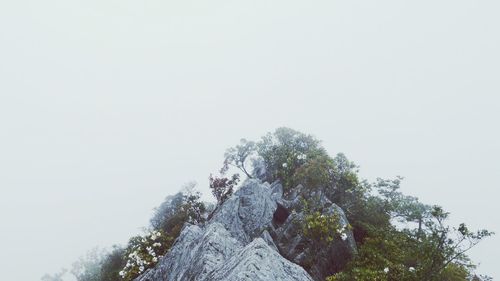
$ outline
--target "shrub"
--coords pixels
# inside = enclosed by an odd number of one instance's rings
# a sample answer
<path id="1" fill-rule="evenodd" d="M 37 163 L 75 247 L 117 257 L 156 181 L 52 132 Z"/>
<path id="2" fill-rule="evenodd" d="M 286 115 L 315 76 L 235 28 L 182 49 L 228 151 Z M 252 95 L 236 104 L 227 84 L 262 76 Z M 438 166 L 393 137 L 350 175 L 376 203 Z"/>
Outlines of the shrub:
<path id="1" fill-rule="evenodd" d="M 153 231 L 143 236 L 138 236 L 131 238 L 125 253 L 127 258 L 125 266 L 119 273 L 123 280 L 128 281 L 134 279 L 146 270 L 154 266 L 170 247 L 173 241 L 172 237 L 166 235 L 160 231 Z"/>
<path id="2" fill-rule="evenodd" d="M 160 230 L 175 239 L 179 234 L 186 222 L 195 224 L 204 222 L 205 220 L 207 208 L 204 202 L 200 200 L 201 195 L 195 188 L 196 183 L 192 182 L 185 185 L 184 186 L 182 191 L 173 196 L 168 196 L 165 200 L 159 207 L 155 209 L 154 214 L 150 221 L 151 229 Z"/>
<path id="3" fill-rule="evenodd" d="M 209 177 L 209 187 L 212 193 L 217 201 L 218 205 L 222 205 L 233 193 L 235 187 L 239 181 L 239 174 L 234 174 L 230 179 L 226 177 L 220 176 L 222 177 L 215 177 L 211 174 Z"/>
<path id="4" fill-rule="evenodd" d="M 125 254 L 125 249 L 119 246 L 114 245 L 112 251 L 106 255 L 102 261 L 101 267 L 100 280 L 103 281 L 115 281 L 120 279 L 119 272 L 122 270 L 126 263 Z"/>
<path id="5" fill-rule="evenodd" d="M 102 262 L 106 255 L 107 254 L 105 250 L 97 248 L 94 248 L 88 252 L 84 257 L 80 257 L 78 261 L 74 262 L 70 271 L 73 276 L 79 281 L 101 281 L 101 268 Z"/>
<path id="6" fill-rule="evenodd" d="M 329 156 L 325 155 L 318 155 L 317 157 L 307 160 L 301 165 L 296 168 L 294 172 L 291 180 L 291 184 L 299 184 L 299 183 L 311 188 L 322 187 L 330 186 L 333 179 L 333 161 Z"/>
<path id="7" fill-rule="evenodd" d="M 334 241 L 334 239 L 339 238 L 343 240 L 347 240 L 347 233 L 348 227 L 343 226 L 340 222 L 340 217 L 337 213 L 329 215 L 320 214 L 319 210 L 310 214 L 306 215 L 305 220 L 305 224 L 303 227 L 303 231 L 305 236 L 315 243 L 319 243 L 322 244 L 326 243 L 330 243 Z"/>

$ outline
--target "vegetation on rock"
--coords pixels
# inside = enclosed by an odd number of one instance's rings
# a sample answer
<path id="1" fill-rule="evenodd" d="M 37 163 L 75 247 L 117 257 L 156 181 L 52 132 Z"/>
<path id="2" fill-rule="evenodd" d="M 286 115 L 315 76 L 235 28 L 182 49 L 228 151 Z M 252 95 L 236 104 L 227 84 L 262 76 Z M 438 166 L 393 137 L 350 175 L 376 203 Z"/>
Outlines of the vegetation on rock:
<path id="1" fill-rule="evenodd" d="M 488 280 L 487 277 L 475 276 L 474 265 L 467 256 L 467 252 L 485 238 L 494 234 L 486 230 L 472 231 L 464 223 L 452 228 L 446 222 L 449 216 L 440 206 L 422 204 L 417 198 L 405 195 L 399 191 L 402 178 L 390 180 L 378 179 L 374 184 L 359 179 L 358 167 L 342 154 L 330 157 L 319 141 L 313 137 L 288 128 L 279 128 L 275 132 L 266 134 L 260 141 L 255 142 L 242 139 L 240 144 L 227 150 L 219 177 L 209 175 L 209 188 L 216 199 L 218 208 L 231 197 L 240 179 L 239 173 L 229 177 L 224 176 L 232 166 L 239 169 L 249 178 L 257 178 L 268 182 L 281 181 L 285 194 L 295 191 L 299 185 L 312 192 L 318 191 L 326 197 L 328 202 L 337 204 L 345 213 L 349 224 L 341 225 L 339 214 L 326 214 L 314 206 L 315 200 L 304 201 L 302 209 L 306 211 L 302 232 L 318 248 L 333 242 L 347 240 L 347 231 L 352 232 L 359 253 L 342 268 L 326 281 L 453 281 Z M 189 184 L 184 191 L 169 197 L 155 211 L 146 234 L 131 238 L 126 247 L 114 247 L 110 253 L 95 251 L 75 264 L 72 272 L 78 281 L 132 280 L 156 264 L 169 250 L 185 223 L 202 224 L 210 217 L 210 208 L 200 200 L 200 193 L 194 190 L 194 184 Z M 45 275 L 43 281 L 59 280 L 62 273 L 53 276 Z"/>
<path id="2" fill-rule="evenodd" d="M 391 180 L 378 179 L 374 184 L 359 179 L 357 166 L 340 153 L 332 159 L 314 137 L 286 128 L 279 128 L 273 133 L 268 134 L 255 144 L 245 140 L 241 142 L 253 144 L 246 146 L 237 146 L 227 151 L 225 159 L 233 159 L 240 155 L 246 155 L 242 163 L 250 157 L 263 159 L 265 170 L 263 179 L 271 182 L 279 179 L 283 184 L 286 192 L 300 183 L 310 189 L 321 189 L 328 198 L 344 210 L 351 225 L 359 251 L 358 255 L 340 272 L 328 278 L 329 281 L 399 280 L 418 281 L 424 280 L 431 281 L 443 280 L 464 281 L 479 277 L 474 274 L 474 266 L 465 253 L 492 233 L 486 230 L 470 231 L 464 223 L 454 227 L 447 225 L 446 221 L 449 215 L 441 207 L 422 204 L 417 198 L 402 194 L 399 189 L 402 178 Z M 338 218 L 326 216 L 316 211 L 307 215 L 303 233 L 318 244 L 333 240 L 338 228 Z M 246 174 L 249 168 L 245 167 Z"/>

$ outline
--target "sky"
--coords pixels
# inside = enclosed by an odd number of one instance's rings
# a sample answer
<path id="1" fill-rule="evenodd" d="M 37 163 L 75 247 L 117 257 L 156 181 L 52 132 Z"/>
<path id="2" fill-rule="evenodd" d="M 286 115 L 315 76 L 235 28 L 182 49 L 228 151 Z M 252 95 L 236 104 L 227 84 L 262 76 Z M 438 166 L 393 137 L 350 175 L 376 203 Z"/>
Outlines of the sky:
<path id="1" fill-rule="evenodd" d="M 200 190 L 208 194 L 208 175 L 220 167 L 225 149 L 245 138 L 254 140 L 280 126 L 287 126 L 317 136 L 331 155 L 341 152 L 360 166 L 360 175 L 367 179 L 405 177 L 401 189 L 427 203 L 441 205 L 452 214 L 450 224 L 464 222 L 473 227 L 500 232 L 499 205 L 500 165 L 500 53 L 500 1 L 484 0 L 403 1 L 399 0 L 319 1 L 140 0 L 0 0 L 0 260 L 3 280 L 32 281 L 66 267 L 95 246 L 105 247 L 124 243 L 148 224 L 152 209 L 187 182 L 197 181 Z M 496 236 L 483 242 L 470 252 L 474 261 L 480 264 L 478 272 L 500 278 L 500 237 Z"/>

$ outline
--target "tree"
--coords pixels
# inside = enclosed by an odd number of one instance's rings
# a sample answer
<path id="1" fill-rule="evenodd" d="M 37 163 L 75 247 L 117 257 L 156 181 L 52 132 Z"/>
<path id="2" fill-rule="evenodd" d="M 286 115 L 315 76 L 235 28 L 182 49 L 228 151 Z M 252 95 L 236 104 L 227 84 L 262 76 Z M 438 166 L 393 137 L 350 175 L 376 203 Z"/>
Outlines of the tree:
<path id="1" fill-rule="evenodd" d="M 392 218 L 398 217 L 405 221 L 414 222 L 415 217 L 423 222 L 416 225 L 409 224 L 401 229 L 389 223 L 384 225 L 369 222 L 364 225 L 367 232 L 358 247 L 358 254 L 345 270 L 329 278 L 328 281 L 366 281 L 370 280 L 391 281 L 418 281 L 422 280 L 431 281 L 469 281 L 472 277 L 471 271 L 474 267 L 465 253 L 483 239 L 493 234 L 486 230 L 470 231 L 465 224 L 460 224 L 456 229 L 445 224 L 449 214 L 443 211 L 441 207 L 436 206 L 430 207 L 429 211 L 421 213 L 422 208 L 415 198 L 402 196 L 396 192 L 399 182 L 384 181 L 381 185 L 393 191 L 383 196 L 385 199 L 376 201 L 375 205 L 383 206 L 379 210 L 386 213 L 387 223 Z"/>
<path id="2" fill-rule="evenodd" d="M 96 247 L 88 252 L 85 256 L 82 257 L 72 265 L 71 274 L 79 281 L 101 281 L 101 268 L 102 262 L 107 253 L 105 250 Z"/>
<path id="3" fill-rule="evenodd" d="M 235 187 L 239 181 L 239 174 L 234 174 L 231 178 L 223 177 L 224 176 L 219 177 L 215 177 L 211 174 L 209 177 L 209 187 L 212 193 L 216 199 L 219 206 L 223 204 L 233 193 Z"/>
<path id="4" fill-rule="evenodd" d="M 425 254 L 425 258 L 423 264 L 424 268 L 422 276 L 425 280 L 440 280 L 440 276 L 449 266 L 458 265 L 465 269 L 467 268 L 471 269 L 474 267 L 467 256 L 466 253 L 485 238 L 495 234 L 487 230 L 470 231 L 466 225 L 462 223 L 456 228 L 446 225 L 445 222 L 449 217 L 449 213 L 445 212 L 440 206 L 433 206 L 431 213 L 431 217 L 424 222 L 425 227 L 423 237 L 420 237 L 420 244 L 422 249 Z"/>
<path id="5" fill-rule="evenodd" d="M 150 224 L 153 229 L 170 230 L 177 224 L 175 217 L 179 217 L 179 210 L 181 209 L 185 199 L 185 195 L 181 192 L 176 193 L 178 194 L 167 196 L 160 206 L 154 209 L 154 214 L 150 220 Z"/>
<path id="6" fill-rule="evenodd" d="M 229 166 L 233 166 L 241 170 L 248 178 L 252 178 L 251 173 L 247 170 L 246 163 L 250 158 L 256 151 L 256 146 L 255 142 L 251 141 L 247 141 L 246 139 L 241 139 L 240 144 L 228 149 L 224 155 L 225 159 L 221 170 L 221 174 L 224 174 L 229 168 Z"/>
<path id="7" fill-rule="evenodd" d="M 205 203 L 200 200 L 201 196 L 201 193 L 195 189 L 196 183 L 192 182 L 185 185 L 183 190 L 184 198 L 181 208 L 181 211 L 186 214 L 187 218 L 187 222 L 195 224 L 202 223 L 205 221 L 205 214 L 207 210 Z"/>
<path id="8" fill-rule="evenodd" d="M 114 245 L 109 253 L 103 258 L 101 266 L 100 281 L 116 281 L 120 279 L 119 272 L 122 270 L 126 263 L 125 256 L 125 249 L 119 246 Z"/>
<path id="9" fill-rule="evenodd" d="M 151 230 L 160 230 L 164 232 L 175 239 L 179 235 L 182 228 L 186 222 L 195 224 L 204 222 L 207 214 L 207 209 L 205 203 L 200 200 L 201 195 L 202 194 L 195 189 L 196 183 L 194 182 L 189 182 L 183 186 L 182 191 L 172 196 L 167 196 L 164 202 L 159 207 L 155 209 L 154 214 L 150 220 Z"/>
<path id="10" fill-rule="evenodd" d="M 265 136 L 256 144 L 258 156 L 262 157 L 265 164 L 266 175 L 264 179 L 270 182 L 280 180 L 286 189 L 290 189 L 299 183 L 295 181 L 294 175 L 298 169 L 307 162 L 320 157 L 327 157 L 327 153 L 321 145 L 319 141 L 310 135 L 307 135 L 289 128 L 282 127 L 277 129 L 273 133 L 269 133 Z"/>
<path id="11" fill-rule="evenodd" d="M 374 186 L 377 191 L 385 201 L 384 201 L 386 212 L 390 214 L 391 218 L 403 223 L 415 223 L 418 225 L 417 238 L 421 236 L 424 220 L 432 217 L 431 211 L 432 207 L 419 202 L 418 198 L 405 195 L 399 191 L 402 177 L 397 177 L 396 179 L 388 180 L 378 178 Z"/>

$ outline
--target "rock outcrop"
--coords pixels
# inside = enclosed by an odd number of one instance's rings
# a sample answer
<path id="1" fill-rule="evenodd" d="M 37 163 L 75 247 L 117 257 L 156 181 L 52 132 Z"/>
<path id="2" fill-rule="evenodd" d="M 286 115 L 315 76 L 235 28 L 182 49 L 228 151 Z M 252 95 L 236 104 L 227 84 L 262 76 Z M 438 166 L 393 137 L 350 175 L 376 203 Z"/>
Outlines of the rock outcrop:
<path id="1" fill-rule="evenodd" d="M 335 241 L 331 246 L 317 253 L 312 253 L 310 241 L 303 236 L 300 225 L 304 220 L 304 214 L 298 206 L 300 199 L 304 195 L 299 185 L 295 193 L 284 196 L 282 186 L 277 182 L 273 184 L 263 183 L 257 179 L 249 179 L 243 183 L 241 188 L 220 207 L 205 225 L 194 225 L 186 224 L 170 250 L 158 263 L 154 268 L 147 271 L 135 280 L 138 281 L 201 281 L 217 280 L 226 281 L 274 281 L 278 280 L 287 281 L 313 281 L 332 273 L 345 264 L 346 260 L 356 251 L 354 241 L 350 232 L 346 240 Z M 339 213 L 343 223 L 347 225 L 347 219 L 340 208 L 326 199 L 321 203 L 326 213 Z M 317 262 L 312 265 L 305 263 L 312 255 L 317 255 Z"/>
<path id="2" fill-rule="evenodd" d="M 337 239 L 325 246 L 318 247 L 303 235 L 303 227 L 305 223 L 306 215 L 303 206 L 303 199 L 311 199 L 317 209 L 322 210 L 322 215 L 330 215 L 337 214 L 340 219 L 340 224 L 341 228 L 348 229 L 349 224 L 343 210 L 338 206 L 330 201 L 320 189 L 311 190 L 299 185 L 277 202 L 279 202 L 275 215 L 274 224 L 276 227 L 272 229 L 271 235 L 276 246 L 284 257 L 293 262 L 300 265 L 308 271 L 315 280 L 323 280 L 328 276 L 341 270 L 356 252 L 356 246 L 353 235 L 351 231 L 346 231 L 345 240 Z M 292 212 L 287 214 L 288 210 L 293 210 Z"/>

